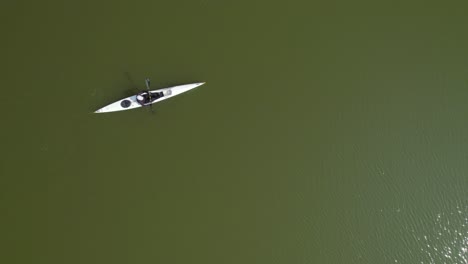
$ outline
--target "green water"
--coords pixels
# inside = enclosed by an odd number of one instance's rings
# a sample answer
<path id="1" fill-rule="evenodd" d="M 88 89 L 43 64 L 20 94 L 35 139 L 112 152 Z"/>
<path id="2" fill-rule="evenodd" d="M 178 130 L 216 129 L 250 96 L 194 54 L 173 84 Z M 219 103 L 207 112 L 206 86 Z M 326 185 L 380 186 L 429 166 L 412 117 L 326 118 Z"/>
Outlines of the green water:
<path id="1" fill-rule="evenodd" d="M 0 72 L 2 92 L 1 115 L 0 204 L 0 263 L 8 263 L 348 263 L 468 263 L 468 65 L 467 4 L 410 2 L 246 1 L 137 1 L 5 1 L 0 4 L 1 54 Z M 205 80 L 207 85 L 156 105 L 153 115 L 146 108 L 110 114 L 91 114 L 94 110 L 144 88 L 144 77 L 151 77 L 153 89 Z"/>

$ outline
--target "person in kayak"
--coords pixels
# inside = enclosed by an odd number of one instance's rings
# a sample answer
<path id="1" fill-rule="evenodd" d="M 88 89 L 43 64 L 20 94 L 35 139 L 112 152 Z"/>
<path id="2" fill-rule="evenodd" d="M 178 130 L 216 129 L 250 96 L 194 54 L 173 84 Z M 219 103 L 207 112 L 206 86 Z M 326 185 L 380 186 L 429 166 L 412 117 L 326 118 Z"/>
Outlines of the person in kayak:
<path id="1" fill-rule="evenodd" d="M 149 93 L 147 92 L 143 92 L 139 94 L 138 94 L 136 98 L 137 102 L 142 105 L 145 105 L 151 102 L 152 100 L 150 99 L 152 99 Z"/>

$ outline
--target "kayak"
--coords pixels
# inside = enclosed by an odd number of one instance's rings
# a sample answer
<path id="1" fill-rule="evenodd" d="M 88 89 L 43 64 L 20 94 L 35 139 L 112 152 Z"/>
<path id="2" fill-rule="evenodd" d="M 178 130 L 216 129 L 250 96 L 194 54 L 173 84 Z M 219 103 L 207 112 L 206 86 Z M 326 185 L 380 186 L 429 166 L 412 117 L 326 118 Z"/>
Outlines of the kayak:
<path id="1" fill-rule="evenodd" d="M 144 106 L 148 106 L 175 96 L 193 89 L 204 84 L 204 82 L 199 82 L 201 83 L 196 83 L 181 85 L 150 91 L 124 98 L 120 100 L 101 108 L 93 113 L 102 113 L 113 112 L 138 108 Z M 150 99 L 144 101 L 140 100 L 143 94 Z"/>

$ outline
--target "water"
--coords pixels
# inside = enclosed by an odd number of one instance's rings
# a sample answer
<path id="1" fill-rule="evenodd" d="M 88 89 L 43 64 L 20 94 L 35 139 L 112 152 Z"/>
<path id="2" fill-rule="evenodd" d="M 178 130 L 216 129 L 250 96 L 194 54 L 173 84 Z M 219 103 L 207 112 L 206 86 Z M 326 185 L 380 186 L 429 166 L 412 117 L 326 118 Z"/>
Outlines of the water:
<path id="1" fill-rule="evenodd" d="M 0 166 L 1 258 L 4 263 L 399 263 L 468 263 L 467 136 L 468 63 L 465 4 L 371 3 L 238 1 L 233 3 L 206 0 L 166 2 L 157 1 L 64 3 L 60 2 L 9 1 L 1 4 L 2 54 L 2 153 Z M 144 77 L 150 77 L 154 89 L 176 84 L 206 81 L 204 86 L 156 105 L 154 115 L 144 109 L 95 116 L 92 111 L 144 88 Z"/>

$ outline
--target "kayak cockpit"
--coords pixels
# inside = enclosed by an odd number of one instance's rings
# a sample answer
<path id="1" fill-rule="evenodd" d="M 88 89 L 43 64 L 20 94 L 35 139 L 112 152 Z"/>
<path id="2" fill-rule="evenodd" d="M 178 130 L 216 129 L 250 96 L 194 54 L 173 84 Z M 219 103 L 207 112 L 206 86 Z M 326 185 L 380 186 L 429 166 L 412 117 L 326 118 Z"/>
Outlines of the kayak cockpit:
<path id="1" fill-rule="evenodd" d="M 162 92 L 141 92 L 143 93 L 139 93 L 136 97 L 136 101 L 141 105 L 145 105 L 150 104 L 156 100 L 164 96 L 164 93 Z"/>

